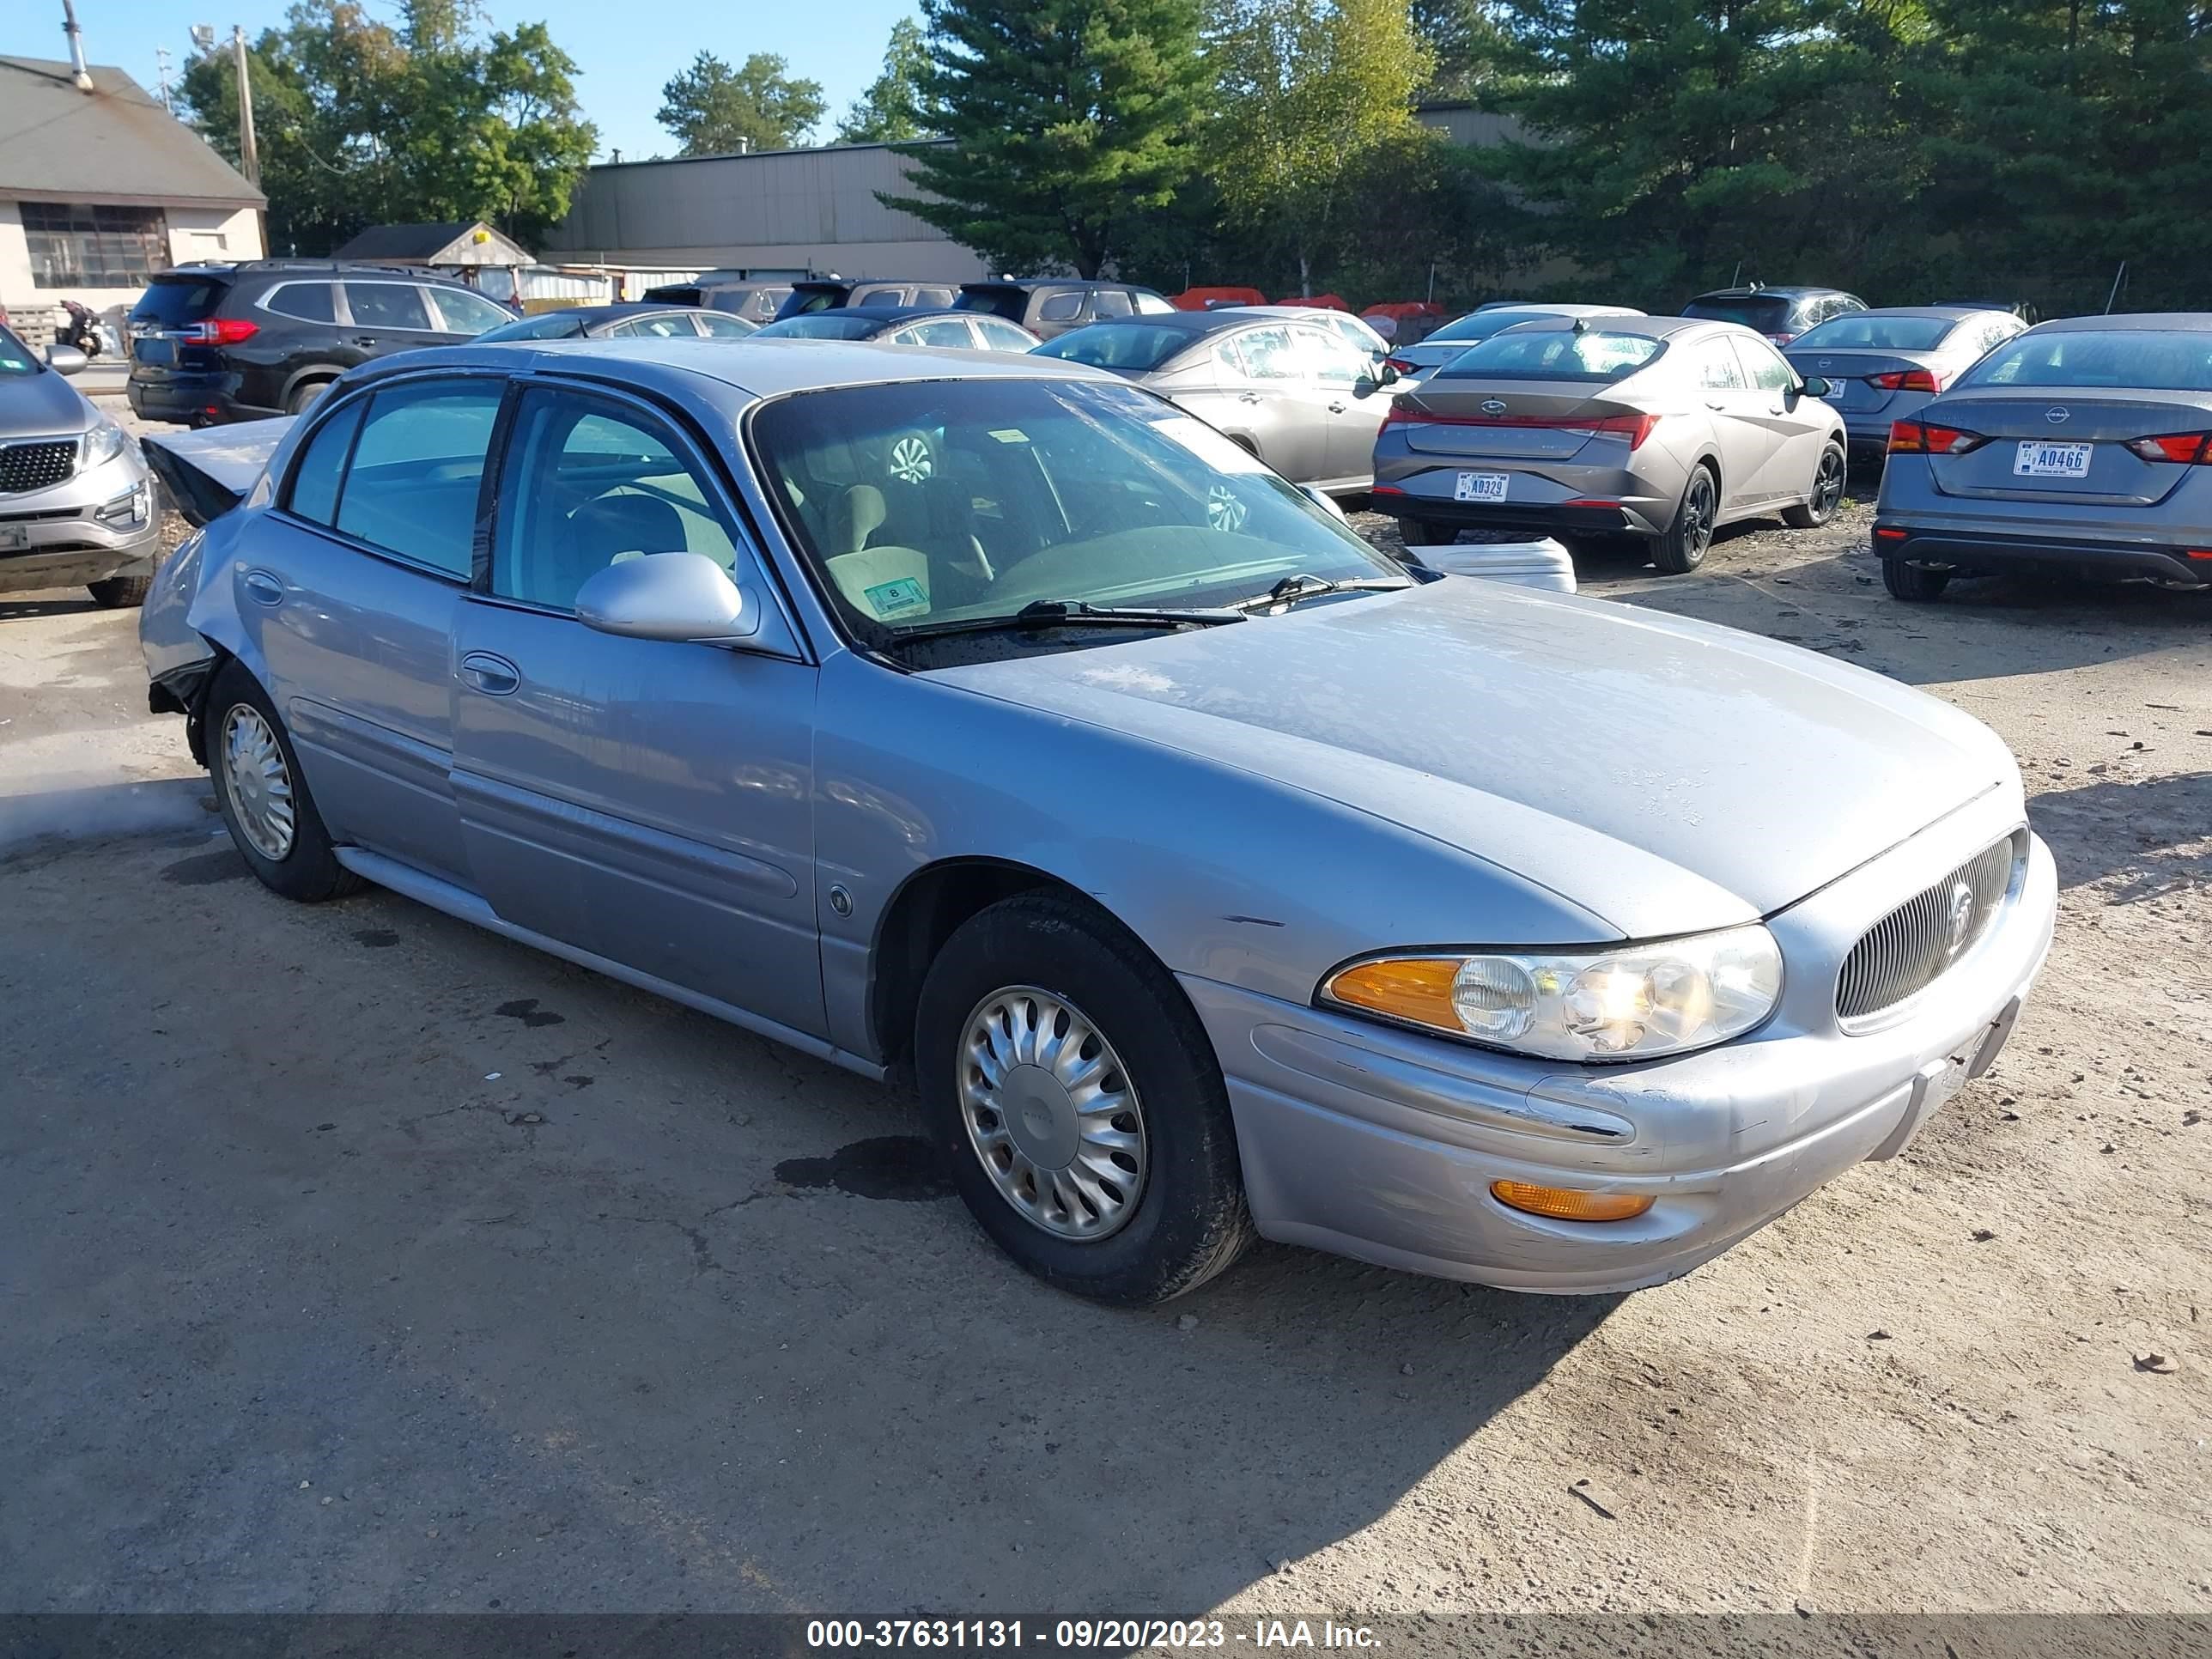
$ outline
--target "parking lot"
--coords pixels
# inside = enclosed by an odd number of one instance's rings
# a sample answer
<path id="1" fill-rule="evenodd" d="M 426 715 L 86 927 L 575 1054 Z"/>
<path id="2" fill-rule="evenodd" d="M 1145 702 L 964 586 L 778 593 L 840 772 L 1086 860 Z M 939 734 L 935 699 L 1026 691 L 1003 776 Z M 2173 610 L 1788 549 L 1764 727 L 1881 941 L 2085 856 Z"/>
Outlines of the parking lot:
<path id="1" fill-rule="evenodd" d="M 1971 582 L 1920 608 L 1881 592 L 1864 489 L 1824 531 L 1723 531 L 1703 572 L 1668 579 L 1617 558 L 1584 565 L 1586 593 L 1753 629 L 1921 685 L 1993 725 L 2018 754 L 2063 884 L 2058 943 L 2012 1046 L 1896 1163 L 1863 1166 L 1688 1279 L 1624 1298 L 1521 1298 L 1273 1246 L 1164 1310 L 1115 1313 L 1044 1289 L 989 1247 L 913 1143 L 906 1102 L 834 1069 L 380 892 L 312 909 L 264 892 L 222 836 L 176 720 L 147 715 L 134 620 L 70 593 L 0 605 L 0 980 L 11 1040 L 0 1121 L 0 1599 L 21 1610 L 838 1610 L 1265 1615 L 1480 1610 L 2212 1610 L 2212 607 L 2200 595 Z"/>

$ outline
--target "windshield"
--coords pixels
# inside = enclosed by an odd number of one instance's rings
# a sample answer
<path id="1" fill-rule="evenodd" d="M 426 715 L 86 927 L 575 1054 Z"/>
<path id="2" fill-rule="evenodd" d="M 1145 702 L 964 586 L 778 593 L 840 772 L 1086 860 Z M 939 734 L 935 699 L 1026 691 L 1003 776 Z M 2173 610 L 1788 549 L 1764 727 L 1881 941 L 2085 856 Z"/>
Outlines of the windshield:
<path id="1" fill-rule="evenodd" d="M 495 327 L 476 337 L 475 343 L 564 338 L 581 336 L 585 331 L 584 322 L 577 317 L 557 311 L 523 319 Z"/>
<path id="2" fill-rule="evenodd" d="M 14 377 L 35 374 L 41 372 L 42 366 L 21 339 L 7 328 L 0 326 L 0 377 Z"/>
<path id="3" fill-rule="evenodd" d="M 1054 357 L 1132 374 L 1152 371 L 1194 343 L 1199 337 L 1184 328 L 1141 324 L 1107 324 L 1081 327 L 1035 349 L 1034 355 Z"/>
<path id="4" fill-rule="evenodd" d="M 1737 298 L 1718 298 L 1708 296 L 1685 305 L 1680 314 L 1686 317 L 1739 323 L 1765 334 L 1785 331 L 1792 308 L 1790 300 L 1778 296 L 1747 296 Z"/>
<path id="5" fill-rule="evenodd" d="M 2094 330 L 2075 332 L 2031 332 L 1999 348 L 1961 377 L 1957 387 L 1986 386 L 2061 388 L 2118 387 L 2212 392 L 2212 331 Z"/>
<path id="6" fill-rule="evenodd" d="M 1185 609 L 1218 606 L 1265 593 L 1287 575 L 1354 581 L 1403 576 L 1403 571 L 1230 440 L 1161 400 L 1121 384 L 1020 379 L 967 379 L 830 389 L 789 396 L 763 405 L 748 425 L 754 454 L 799 549 L 852 632 L 866 644 L 895 645 L 901 633 L 963 619 L 1007 618 L 1037 601 Z"/>
<path id="7" fill-rule="evenodd" d="M 1934 350 L 1960 323 L 1957 319 L 1869 315 L 1861 312 L 1827 321 L 1802 334 L 1792 343 L 1792 349 L 1874 349 L 1905 351 Z"/>
<path id="8" fill-rule="evenodd" d="M 866 338 L 884 325 L 881 319 L 860 316 L 846 312 L 832 310 L 790 316 L 760 327 L 750 338 L 823 338 L 856 340 Z"/>
<path id="9" fill-rule="evenodd" d="M 229 289 L 227 282 L 198 277 L 157 276 L 151 281 L 129 315 L 133 323 L 173 329 L 197 323 L 213 312 Z"/>
<path id="10" fill-rule="evenodd" d="M 1664 342 L 1650 337 L 1601 331 L 1545 328 L 1528 332 L 1499 334 L 1471 348 L 1439 372 L 1438 377 L 1612 383 L 1643 368 L 1663 353 Z"/>

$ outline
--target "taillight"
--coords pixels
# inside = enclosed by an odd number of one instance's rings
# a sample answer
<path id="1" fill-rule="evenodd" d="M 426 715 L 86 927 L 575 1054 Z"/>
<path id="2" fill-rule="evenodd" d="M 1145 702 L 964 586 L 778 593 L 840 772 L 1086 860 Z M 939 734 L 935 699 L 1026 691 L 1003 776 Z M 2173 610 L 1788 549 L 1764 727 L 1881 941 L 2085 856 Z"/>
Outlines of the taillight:
<path id="1" fill-rule="evenodd" d="M 2126 447 L 2146 461 L 2212 465 L 2212 433 L 2198 432 L 2143 437 L 2129 441 Z"/>
<path id="2" fill-rule="evenodd" d="M 1388 356 L 1383 361 L 1386 365 L 1402 375 L 1413 373 L 1417 366 L 1411 362 L 1396 356 Z"/>
<path id="3" fill-rule="evenodd" d="M 1983 435 L 1961 429 L 1915 421 L 1898 421 L 1892 423 L 1887 448 L 1889 453 L 1963 454 L 1988 441 Z"/>
<path id="4" fill-rule="evenodd" d="M 200 321 L 185 333 L 186 343 L 207 345 L 226 345 L 238 343 L 252 337 L 258 332 L 258 324 L 246 319 L 211 319 Z"/>
<path id="5" fill-rule="evenodd" d="M 1627 435 L 1632 452 L 1647 441 L 1661 417 L 1652 413 L 1628 414 L 1593 419 L 1586 416 L 1492 416 L 1445 414 L 1398 403 L 1386 413 L 1382 426 L 1424 424 L 1562 430 L 1592 434 Z"/>
<path id="6" fill-rule="evenodd" d="M 1889 391 L 1913 391 L 1939 392 L 1944 388 L 1933 372 L 1923 368 L 1879 374 L 1868 378 L 1873 386 Z"/>
<path id="7" fill-rule="evenodd" d="M 1796 333 L 1787 332 L 1774 332 L 1766 334 L 1765 337 L 1777 346 L 1786 346 L 1792 343 L 1796 337 Z"/>

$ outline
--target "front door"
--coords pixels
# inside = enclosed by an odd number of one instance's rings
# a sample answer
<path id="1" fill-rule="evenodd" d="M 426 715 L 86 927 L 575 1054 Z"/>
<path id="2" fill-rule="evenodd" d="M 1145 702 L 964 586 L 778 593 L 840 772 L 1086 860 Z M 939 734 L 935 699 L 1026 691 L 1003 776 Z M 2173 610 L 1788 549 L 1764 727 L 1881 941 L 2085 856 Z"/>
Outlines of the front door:
<path id="1" fill-rule="evenodd" d="M 1372 362 L 1333 331 L 1303 325 L 1293 331 L 1313 380 L 1325 428 L 1323 469 L 1319 477 L 1331 483 L 1371 481 L 1375 445 L 1380 425 L 1394 398 L 1374 378 Z"/>
<path id="2" fill-rule="evenodd" d="M 1771 443 L 1757 483 L 1759 500 L 1769 501 L 1800 500 L 1808 496 L 1829 430 L 1830 409 L 1824 400 L 1801 395 L 1798 374 L 1772 346 L 1762 340 L 1738 337 L 1734 339 L 1757 398 L 1757 416 L 1771 434 Z"/>
<path id="3" fill-rule="evenodd" d="M 1230 431 L 1249 431 L 1263 461 L 1286 477 L 1300 483 L 1322 477 L 1328 464 L 1327 427 L 1319 384 L 1310 378 L 1288 326 L 1278 324 L 1242 331 L 1219 344 L 1215 359 L 1223 368 L 1224 419 L 1214 422 Z"/>
<path id="4" fill-rule="evenodd" d="M 454 785 L 474 886 L 505 920 L 811 1036 L 824 1034 L 812 860 L 811 751 L 815 668 L 795 656 L 611 636 L 574 618 L 574 596 L 588 576 L 617 559 L 686 550 L 712 556 L 764 599 L 767 586 L 697 448 L 659 414 L 624 399 L 550 385 L 530 388 L 519 402 L 500 485 L 488 590 L 462 603 L 455 639 Z"/>
<path id="5" fill-rule="evenodd" d="M 1763 416 L 1761 394 L 1750 386 L 1748 373 L 1729 337 L 1716 337 L 1697 346 L 1692 366 L 1697 382 L 1695 391 L 1709 416 L 1719 454 L 1722 490 L 1719 516 L 1728 518 L 1758 502 L 1760 477 L 1775 440 Z"/>
<path id="6" fill-rule="evenodd" d="M 470 577 L 472 543 L 489 444 L 506 382 L 496 376 L 432 376 L 396 382 L 331 409 L 305 445 L 273 512 L 254 517 L 237 546 L 237 611 L 261 653 L 267 690 L 291 732 L 309 789 L 335 841 L 358 845 L 453 880 L 466 872 L 449 777 L 452 742 L 450 636 Z"/>

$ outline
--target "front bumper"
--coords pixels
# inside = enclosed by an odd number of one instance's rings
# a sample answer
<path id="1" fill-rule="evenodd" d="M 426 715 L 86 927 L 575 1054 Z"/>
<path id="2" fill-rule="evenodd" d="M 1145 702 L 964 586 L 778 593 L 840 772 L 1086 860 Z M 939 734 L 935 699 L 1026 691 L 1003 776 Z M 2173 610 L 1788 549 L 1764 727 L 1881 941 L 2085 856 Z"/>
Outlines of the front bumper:
<path id="1" fill-rule="evenodd" d="M 1976 1076 L 1993 1061 L 2049 949 L 2057 890 L 2051 854 L 2038 838 L 1989 933 L 1950 970 L 1916 998 L 1853 1035 L 1839 1030 L 1833 1012 L 1834 968 L 1868 926 L 2017 824 L 1995 821 L 1988 798 L 1770 920 L 1788 964 L 1783 1005 L 1759 1033 L 1710 1051 L 1642 1065 L 1582 1068 L 1491 1053 L 1258 996 L 1209 980 L 1184 979 L 1226 1073 L 1252 1213 L 1262 1235 L 1405 1269 L 1523 1291 L 1570 1293 L 1622 1291 L 1679 1277 L 1765 1224 L 1853 1164 L 1901 1151 L 1960 1073 Z M 1548 1220 L 1507 1208 L 1489 1194 L 1499 1179 L 1655 1196 L 1653 1207 L 1631 1222 L 1589 1224 Z"/>
<path id="2" fill-rule="evenodd" d="M 1893 517 L 1878 516 L 1873 532 L 1873 550 L 1884 559 L 1954 566 L 1977 573 L 2025 569 L 2098 581 L 2146 580 L 2196 586 L 2212 584 L 2212 545 L 2182 546 L 2136 539 L 2102 538 L 2081 534 L 2063 537 L 2014 534 L 2005 531 L 1922 525 Z"/>
<path id="3" fill-rule="evenodd" d="M 13 593 L 86 584 L 141 569 L 159 550 L 159 525 L 152 481 L 143 462 L 128 454 L 112 459 L 48 489 L 0 496 L 0 592 Z"/>

